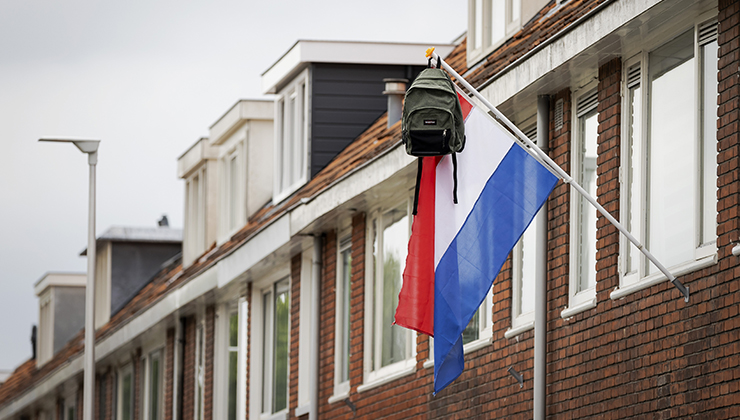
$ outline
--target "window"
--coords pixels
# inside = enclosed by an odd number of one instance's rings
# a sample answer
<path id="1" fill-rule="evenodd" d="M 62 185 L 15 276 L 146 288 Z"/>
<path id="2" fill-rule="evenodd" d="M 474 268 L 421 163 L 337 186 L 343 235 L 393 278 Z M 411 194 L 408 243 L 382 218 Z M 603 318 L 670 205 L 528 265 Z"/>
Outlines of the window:
<path id="1" fill-rule="evenodd" d="M 351 251 L 351 236 L 344 236 L 338 245 L 338 249 L 336 289 L 336 307 L 335 356 L 335 379 L 334 396 L 347 395 L 349 391 L 349 368 L 350 346 L 350 307 L 352 260 Z"/>
<path id="2" fill-rule="evenodd" d="M 162 418 L 163 408 L 164 404 L 162 398 L 163 383 L 162 379 L 163 373 L 162 351 L 158 350 L 150 353 L 142 361 L 144 385 L 143 389 L 144 393 L 144 403 L 142 406 L 143 420 L 158 420 Z"/>
<path id="3" fill-rule="evenodd" d="M 262 400 L 261 409 L 262 413 L 271 414 L 280 412 L 286 409 L 288 405 L 289 343 L 290 312 L 289 279 L 285 278 L 279 281 L 262 291 L 262 318 L 263 322 L 262 335 Z"/>
<path id="4" fill-rule="evenodd" d="M 512 251 L 512 328 L 505 332 L 505 338 L 511 338 L 522 332 L 533 328 L 534 324 L 535 272 L 537 262 L 547 256 L 541 254 L 537 245 L 538 229 L 536 219 L 540 215 L 539 211 Z M 537 133 L 536 126 L 531 126 L 523 131 L 529 139 L 537 144 Z"/>
<path id="5" fill-rule="evenodd" d="M 472 64 L 478 61 L 504 42 L 507 38 L 521 28 L 521 0 L 469 0 L 468 11 L 469 18 L 468 25 L 468 62 Z"/>
<path id="6" fill-rule="evenodd" d="M 73 393 L 65 399 L 62 403 L 62 412 L 66 415 L 62 418 L 65 420 L 77 420 L 77 408 L 76 406 L 77 394 Z"/>
<path id="7" fill-rule="evenodd" d="M 625 63 L 626 87 L 625 123 L 629 136 L 623 144 L 623 217 L 628 228 L 675 276 L 715 262 L 716 254 L 716 174 L 717 56 L 716 21 L 696 26 L 651 51 L 642 53 Z M 642 288 L 663 280 L 663 275 L 631 244 L 622 237 L 621 287 L 627 291 Z"/>
<path id="8" fill-rule="evenodd" d="M 233 308 L 228 315 L 227 353 L 228 366 L 227 409 L 227 420 L 235 420 L 237 412 L 237 387 L 238 357 L 239 349 L 238 345 L 239 331 L 239 321 L 237 309 Z"/>
<path id="9" fill-rule="evenodd" d="M 134 389 L 133 372 L 131 363 L 120 370 L 118 376 L 118 391 L 117 399 L 118 403 L 117 412 L 117 420 L 133 420 L 133 403 Z"/>
<path id="10" fill-rule="evenodd" d="M 568 317 L 577 312 L 591 308 L 595 306 L 596 266 L 596 234 L 597 210 L 581 195 L 571 187 L 570 236 L 570 263 L 569 306 L 562 315 Z M 587 85 L 585 94 L 576 97 L 576 111 L 574 120 L 575 134 L 572 144 L 572 167 L 571 172 L 575 180 L 593 197 L 597 197 L 597 178 L 598 98 L 597 92 L 588 90 L 592 87 Z"/>
<path id="11" fill-rule="evenodd" d="M 286 197 L 306 181 L 308 177 L 307 128 L 307 98 L 307 70 L 278 94 L 277 106 L 276 131 L 277 138 L 275 144 L 276 149 L 275 182 L 275 190 L 276 202 Z"/>
<path id="12" fill-rule="evenodd" d="M 186 209 L 185 238 L 184 247 L 186 264 L 188 264 L 204 251 L 206 247 L 205 230 L 205 201 L 206 175 L 206 169 L 204 165 L 200 170 L 196 171 L 190 178 L 186 180 Z"/>
<path id="13" fill-rule="evenodd" d="M 39 366 L 41 366 L 53 357 L 53 329 L 54 331 L 53 315 L 52 294 L 50 290 L 48 290 L 40 296 L 39 301 L 40 308 L 39 317 L 38 339 L 37 344 L 37 362 Z"/>
<path id="14" fill-rule="evenodd" d="M 389 210 L 376 211 L 372 217 L 369 225 L 368 248 L 372 262 L 366 271 L 368 278 L 368 288 L 372 293 L 367 293 L 365 327 L 366 332 L 365 367 L 365 382 L 369 383 L 381 378 L 414 368 L 415 348 L 411 331 L 393 324 L 395 311 L 398 304 L 398 297 L 402 284 L 402 274 L 404 270 L 410 229 L 409 200 L 404 202 Z"/>
<path id="15" fill-rule="evenodd" d="M 195 412 L 194 417 L 197 420 L 202 420 L 204 415 L 205 363 L 205 326 L 203 321 L 198 323 L 196 330 L 196 348 L 195 361 L 196 365 L 195 376 L 195 401 L 194 408 Z"/>

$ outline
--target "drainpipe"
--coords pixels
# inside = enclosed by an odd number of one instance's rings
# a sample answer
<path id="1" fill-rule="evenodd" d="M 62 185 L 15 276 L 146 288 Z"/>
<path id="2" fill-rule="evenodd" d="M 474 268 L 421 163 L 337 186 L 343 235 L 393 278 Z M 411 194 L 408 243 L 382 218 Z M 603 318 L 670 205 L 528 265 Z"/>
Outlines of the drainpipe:
<path id="1" fill-rule="evenodd" d="M 547 311 L 547 226 L 548 206 L 546 201 L 536 216 L 535 222 L 537 226 L 537 260 L 535 270 L 535 318 L 534 341 L 534 407 L 533 420 L 544 420 L 546 416 L 546 365 Z M 549 95 L 539 95 L 537 103 L 537 145 L 547 155 L 549 148 Z"/>
<path id="2" fill-rule="evenodd" d="M 387 127 L 389 128 L 399 121 L 401 120 L 402 115 L 403 99 L 406 92 L 407 79 L 386 78 L 382 80 L 385 84 L 385 89 L 382 93 L 388 97 L 388 112 L 387 110 L 388 118 Z"/>
<path id="3" fill-rule="evenodd" d="M 311 360 L 309 376 L 312 380 L 313 384 L 311 391 L 311 395 L 309 416 L 309 420 L 313 420 L 318 419 L 319 397 L 319 346 L 320 336 L 319 329 L 321 277 L 323 240 L 321 235 L 316 234 L 313 238 L 313 248 L 311 290 L 311 331 L 312 337 L 310 349 Z"/>

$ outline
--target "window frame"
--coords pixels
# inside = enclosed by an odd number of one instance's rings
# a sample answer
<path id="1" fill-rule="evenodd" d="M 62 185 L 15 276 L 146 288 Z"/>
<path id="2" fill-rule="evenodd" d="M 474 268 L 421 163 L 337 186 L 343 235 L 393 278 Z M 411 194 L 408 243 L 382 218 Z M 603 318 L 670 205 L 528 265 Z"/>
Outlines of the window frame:
<path id="1" fill-rule="evenodd" d="M 164 380 L 163 375 L 165 371 L 164 361 L 165 363 L 164 349 L 160 347 L 149 352 L 141 358 L 144 366 L 142 378 L 144 385 L 142 390 L 143 396 L 141 407 L 141 420 L 159 420 L 163 419 L 164 411 Z M 158 391 L 158 407 L 152 408 L 152 364 L 155 359 L 159 360 Z M 152 419 L 152 415 L 153 410 L 157 410 L 157 419 Z"/>
<path id="2" fill-rule="evenodd" d="M 309 81 L 309 68 L 303 71 L 277 93 L 275 101 L 274 182 L 274 202 L 278 203 L 285 199 L 309 180 L 310 158 L 309 124 L 311 88 Z M 299 113 L 289 109 L 290 100 L 298 97 L 299 90 L 303 98 L 295 101 Z M 287 145 L 291 147 L 291 153 L 287 155 L 283 153 Z M 288 181 L 284 182 L 285 175 L 294 175 L 289 177 Z M 286 174 L 286 168 L 290 164 L 291 171 Z M 286 137 L 286 132 L 292 135 L 292 139 Z M 292 152 L 300 145 L 297 154 Z M 300 133 L 295 133 L 299 127 Z"/>
<path id="3" fill-rule="evenodd" d="M 630 232 L 650 250 L 650 244 L 645 240 L 649 222 L 648 196 L 647 191 L 649 182 L 647 165 L 650 139 L 650 125 L 648 121 L 650 113 L 650 53 L 659 49 L 688 31 L 693 31 L 693 58 L 695 90 L 694 119 L 694 150 L 696 192 L 694 198 L 695 217 L 693 234 L 695 245 L 694 258 L 666 267 L 676 277 L 717 263 L 716 228 L 714 241 L 702 243 L 700 226 L 707 217 L 716 218 L 716 200 L 714 204 L 714 212 L 710 215 L 702 214 L 708 203 L 704 202 L 701 196 L 705 173 L 702 158 L 704 142 L 702 130 L 704 111 L 702 96 L 702 83 L 704 79 L 702 66 L 703 44 L 699 44 L 699 31 L 703 26 L 716 24 L 716 11 L 710 11 L 690 21 L 688 25 L 675 26 L 664 32 L 623 63 L 622 82 L 622 124 L 626 130 L 630 129 L 633 105 L 630 96 L 630 70 L 639 65 L 640 111 L 640 161 L 636 171 L 630 171 L 634 167 L 630 159 L 630 146 L 632 142 L 632 134 L 628 131 L 625 140 L 621 142 L 620 189 L 620 220 L 624 220 L 625 226 L 631 230 L 631 213 L 629 172 L 637 172 L 639 179 L 638 213 L 641 217 L 639 232 Z M 628 273 L 631 243 L 620 234 L 619 286 L 610 293 L 611 299 L 617 299 L 667 280 L 666 276 L 660 271 L 649 273 L 648 259 L 638 251 L 638 269 Z M 716 185 L 716 169 L 713 177 Z M 716 42 L 716 34 L 712 41 Z"/>
<path id="4" fill-rule="evenodd" d="M 207 165 L 203 164 L 186 178 L 186 195 L 184 241 L 183 247 L 186 254 L 186 260 L 191 262 L 207 248 L 205 235 L 206 215 L 205 197 L 206 193 L 207 171 Z M 197 179 L 197 186 L 193 185 Z"/>
<path id="5" fill-rule="evenodd" d="M 582 256 L 580 251 L 583 227 L 581 222 L 582 218 L 582 205 L 585 200 L 572 186 L 570 192 L 570 226 L 569 241 L 570 245 L 569 258 L 569 300 L 568 305 L 561 313 L 561 317 L 566 319 L 578 313 L 594 308 L 596 304 L 596 280 L 594 277 L 594 286 L 580 291 Z M 576 112 L 572 112 L 571 173 L 578 183 L 583 186 L 584 163 L 582 159 L 585 137 L 582 131 L 582 122 L 591 117 L 596 117 L 598 123 L 598 97 L 597 82 L 593 80 L 571 95 L 574 99 L 572 108 Z M 587 203 L 588 210 L 594 212 L 598 211 Z M 597 126 L 597 148 L 598 146 L 598 124 Z M 596 237 L 594 241 L 594 251 L 596 247 Z M 593 223 L 598 223 L 596 218 Z M 598 163 L 595 170 L 598 171 Z"/>
<path id="6" fill-rule="evenodd" d="M 351 263 L 352 245 L 351 225 L 341 230 L 337 236 L 336 255 L 336 276 L 335 299 L 335 320 L 334 373 L 334 386 L 333 396 L 329 399 L 332 402 L 345 398 L 349 395 L 350 387 L 350 381 L 349 374 L 345 381 L 340 380 L 342 369 L 346 366 L 349 371 L 349 360 L 351 356 L 351 344 L 348 344 L 346 357 L 343 350 L 343 344 L 348 338 L 344 334 L 351 332 L 351 318 L 349 313 L 345 313 L 344 296 L 348 296 L 347 309 L 351 309 L 351 297 L 352 267 Z M 345 292 L 344 275 L 345 277 L 343 256 L 345 252 L 349 252 L 350 260 L 349 285 L 349 291 Z"/>
<path id="7" fill-rule="evenodd" d="M 529 229 L 535 229 L 534 234 L 537 238 L 536 225 L 536 218 L 542 210 L 542 208 L 535 214 L 535 218 L 530 224 L 512 250 L 511 255 L 512 262 L 511 291 L 512 300 L 511 305 L 511 327 L 504 334 L 505 338 L 509 339 L 534 328 L 534 310 L 526 313 L 521 313 L 521 297 L 522 291 L 520 286 L 523 279 L 519 275 L 520 271 L 523 275 L 524 236 Z M 521 131 L 533 142 L 537 145 L 537 136 L 536 115 L 524 119 L 522 126 L 528 127 Z M 542 258 L 546 258 L 546 256 L 541 256 L 534 254 Z"/>
<path id="8" fill-rule="evenodd" d="M 494 50 L 503 44 L 514 34 L 521 29 L 522 0 L 499 0 L 504 2 L 504 34 L 502 38 L 494 40 L 492 38 L 493 25 L 492 18 L 493 0 L 468 0 L 468 36 L 467 49 L 468 65 L 471 66 L 483 59 Z M 481 19 L 477 19 L 477 2 L 479 2 L 482 15 Z M 476 47 L 478 35 L 482 37 L 481 45 Z M 518 3 L 518 12 L 519 16 L 515 16 L 515 3 Z M 480 34 L 478 34 L 478 25 L 481 25 Z"/>
<path id="9" fill-rule="evenodd" d="M 124 420 L 123 415 L 123 383 L 125 375 L 130 375 L 130 398 L 131 398 L 129 410 L 130 416 L 129 420 L 133 420 L 134 416 L 134 405 L 135 391 L 133 367 L 133 363 L 129 363 L 118 369 L 117 381 L 118 383 L 116 388 L 117 398 L 116 411 L 117 415 L 116 418 L 120 420 Z"/>
<path id="10" fill-rule="evenodd" d="M 285 263 L 252 284 L 251 316 L 249 321 L 251 325 L 251 350 L 249 379 L 250 385 L 249 418 L 274 420 L 281 419 L 287 419 L 290 405 L 286 403 L 286 408 L 275 413 L 262 411 L 263 403 L 266 397 L 265 393 L 266 389 L 262 386 L 264 374 L 267 370 L 263 363 L 265 339 L 271 337 L 265 337 L 265 322 L 263 296 L 269 291 L 274 290 L 276 284 L 284 280 L 288 279 L 288 296 L 292 303 L 293 297 L 291 293 L 291 272 L 289 263 Z M 288 335 L 288 349 L 290 349 L 290 342 L 294 339 L 291 335 L 291 322 L 289 316 Z M 288 397 L 290 388 L 290 357 L 288 353 Z M 271 407 L 272 405 L 271 393 L 267 398 Z M 271 387 L 267 391 L 272 392 Z"/>
<path id="11" fill-rule="evenodd" d="M 364 321 L 365 329 L 363 371 L 363 385 L 357 388 L 359 393 L 411 373 L 415 371 L 417 349 L 415 337 L 411 330 L 406 330 L 407 338 L 407 355 L 404 360 L 374 369 L 373 366 L 382 365 L 382 299 L 376 300 L 376 296 L 382 296 L 382 282 L 376 281 L 375 274 L 383 265 L 384 259 L 382 255 L 374 261 L 376 266 L 373 266 L 373 242 L 374 228 L 378 230 L 378 245 L 379 251 L 383 249 L 382 231 L 384 227 L 382 223 L 383 216 L 400 207 L 405 206 L 408 220 L 406 243 L 411 233 L 413 198 L 407 195 L 401 200 L 393 201 L 394 205 L 381 205 L 369 213 L 368 222 L 366 228 L 366 256 L 365 273 L 366 289 L 372 293 L 365 293 L 365 308 Z"/>

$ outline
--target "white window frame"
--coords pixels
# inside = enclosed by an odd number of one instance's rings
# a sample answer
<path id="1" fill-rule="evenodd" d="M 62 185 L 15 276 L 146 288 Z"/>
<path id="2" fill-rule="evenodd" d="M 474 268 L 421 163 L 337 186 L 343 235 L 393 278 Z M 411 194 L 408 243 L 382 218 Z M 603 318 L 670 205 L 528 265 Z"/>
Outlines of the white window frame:
<path id="1" fill-rule="evenodd" d="M 698 41 L 699 28 L 716 20 L 716 10 L 703 14 L 694 20 L 692 26 L 675 26 L 659 34 L 660 38 L 651 40 L 644 49 L 623 63 L 622 98 L 622 122 L 624 139 L 621 143 L 620 192 L 620 220 L 628 221 L 630 217 L 629 186 L 628 172 L 631 167 L 630 157 L 630 120 L 632 105 L 630 101 L 628 83 L 631 69 L 639 66 L 640 75 L 639 82 L 642 108 L 641 119 L 641 142 L 642 158 L 634 172 L 638 172 L 640 184 L 640 197 L 637 198 L 639 211 L 643 218 L 638 230 L 631 233 L 650 249 L 650 244 L 644 242 L 647 230 L 647 217 L 646 203 L 648 179 L 646 175 L 647 155 L 647 145 L 649 141 L 649 126 L 647 122 L 650 108 L 649 75 L 649 54 L 691 29 L 694 33 L 695 99 L 695 149 L 698 173 L 702 171 L 703 165 L 701 161 L 702 113 L 700 89 L 702 80 L 701 58 L 701 46 Z M 620 284 L 610 295 L 611 299 L 617 299 L 668 280 L 660 270 L 648 275 L 647 269 L 649 262 L 640 252 L 637 272 L 626 273 L 631 243 L 620 234 L 620 251 L 619 266 Z M 694 258 L 666 268 L 676 277 L 717 263 L 717 253 L 716 240 L 702 245 L 700 235 L 702 199 L 700 195 L 701 188 L 697 188 L 697 193 L 695 197 L 696 215 L 694 236 L 697 245 Z M 714 214 L 704 216 L 716 218 L 716 201 Z"/>
<path id="2" fill-rule="evenodd" d="M 492 337 L 492 331 L 493 323 L 492 319 L 493 297 L 492 286 L 489 290 L 483 302 L 479 308 L 479 335 L 478 339 L 468 342 L 463 345 L 463 353 L 467 354 L 493 344 Z M 423 367 L 428 368 L 433 367 L 434 363 L 434 338 L 429 336 L 429 358 L 424 362 Z"/>
<path id="3" fill-rule="evenodd" d="M 521 15 L 522 11 L 521 2 L 527 0 L 468 0 L 468 32 L 467 48 L 468 66 L 473 65 L 482 59 L 501 45 L 514 34 L 521 29 L 522 24 L 521 19 Z M 504 35 L 498 39 L 493 40 L 493 2 L 503 2 L 505 13 L 505 22 Z M 483 16 L 478 20 L 479 13 Z M 480 43 L 478 37 L 482 38 Z"/>
<path id="4" fill-rule="evenodd" d="M 351 225 L 341 229 L 338 236 L 336 252 L 335 321 L 334 378 L 334 389 L 332 397 L 329 400 L 330 404 L 348 397 L 350 389 L 350 380 L 349 376 L 345 381 L 339 381 L 345 364 L 349 364 L 351 344 L 345 359 L 343 348 L 343 343 L 349 338 L 345 336 L 345 322 L 351 324 L 350 315 L 344 311 L 343 297 L 345 293 L 345 286 L 343 280 L 345 274 L 343 269 L 344 267 L 342 256 L 345 252 L 349 251 L 351 259 L 352 245 Z M 351 268 L 350 271 L 350 294 L 349 299 L 351 303 Z"/>
<path id="5" fill-rule="evenodd" d="M 570 245 L 569 260 L 569 304 L 561 313 L 561 317 L 566 319 L 576 314 L 596 307 L 596 286 L 580 291 L 582 261 L 580 250 L 583 227 L 582 223 L 581 204 L 586 200 L 571 186 L 570 191 L 570 234 L 569 241 Z M 584 163 L 582 159 L 583 149 L 585 139 L 584 134 L 581 130 L 581 122 L 587 117 L 594 116 L 598 118 L 597 82 L 594 80 L 572 94 L 574 99 L 572 108 L 577 112 L 572 112 L 571 170 L 572 174 L 580 184 L 582 184 Z M 587 203 L 587 211 L 597 211 L 594 207 Z"/>
<path id="6" fill-rule="evenodd" d="M 162 420 L 164 415 L 164 379 L 165 365 L 164 348 L 158 348 L 141 357 L 144 364 L 143 379 L 144 385 L 141 409 L 142 420 L 151 420 L 151 414 L 152 410 L 151 403 L 151 395 L 152 385 L 151 381 L 152 365 L 153 360 L 159 359 L 159 377 L 158 392 L 159 406 L 155 408 L 158 411 L 157 416 L 157 420 Z"/>
<path id="7" fill-rule="evenodd" d="M 313 305 L 314 281 L 319 281 L 313 275 L 314 260 L 313 262 L 314 250 L 311 246 L 302 252 L 301 259 L 300 284 L 300 294 L 299 320 L 300 318 L 298 337 L 299 344 L 298 357 L 298 400 L 294 415 L 299 417 L 310 412 L 311 407 L 312 389 L 315 385 L 312 375 L 312 365 L 314 358 L 314 349 L 313 345 L 314 337 L 312 330 L 313 326 L 318 324 L 318 320 L 314 321 L 315 314 Z"/>
<path id="8" fill-rule="evenodd" d="M 186 255 L 187 263 L 191 262 L 206 249 L 205 229 L 206 219 L 205 215 L 206 189 L 207 176 L 206 169 L 207 165 L 203 164 L 186 179 L 186 193 L 185 220 L 184 241 L 183 245 Z M 194 184 L 197 179 L 197 185 Z"/>
<path id="9" fill-rule="evenodd" d="M 116 388 L 117 398 L 116 411 L 118 420 L 123 420 L 123 379 L 127 374 L 131 376 L 131 403 L 130 410 L 131 420 L 134 418 L 134 403 L 136 386 L 135 388 L 135 380 L 133 372 L 133 363 L 129 363 L 118 369 L 117 379 L 118 383 Z"/>
<path id="10" fill-rule="evenodd" d="M 274 290 L 275 284 L 287 278 L 289 282 L 288 292 L 290 299 L 294 298 L 290 295 L 290 264 L 286 263 L 252 284 L 252 304 L 250 321 L 251 325 L 251 345 L 252 352 L 250 358 L 250 387 L 249 418 L 264 420 L 281 420 L 288 419 L 289 403 L 285 409 L 275 413 L 262 412 L 263 400 L 266 391 L 261 385 L 263 381 L 263 374 L 269 366 L 264 366 L 263 362 L 265 337 L 265 325 L 263 295 L 270 290 Z M 290 388 L 290 367 L 288 373 L 288 391 Z M 289 324 L 289 349 L 292 338 L 290 334 L 291 328 Z M 269 396 L 271 406 L 272 401 Z"/>
<path id="11" fill-rule="evenodd" d="M 275 158 L 274 173 L 274 202 L 279 203 L 308 181 L 310 167 L 309 154 L 309 118 L 310 98 L 309 69 L 306 69 L 278 93 L 275 102 L 275 131 L 274 154 Z M 295 99 L 298 112 L 292 112 L 288 105 L 291 99 Z M 286 148 L 291 149 L 289 154 L 283 153 Z M 289 179 L 285 182 L 282 180 L 286 175 Z M 302 92 L 303 97 L 299 98 L 298 92 Z M 285 171 L 289 166 L 289 171 Z"/>
<path id="12" fill-rule="evenodd" d="M 246 328 L 243 328 L 245 320 L 241 318 L 242 306 L 245 302 L 244 298 L 223 303 L 217 306 L 217 321 L 214 339 L 215 343 L 214 350 L 215 357 L 214 364 L 214 418 L 228 419 L 229 389 L 229 364 L 231 352 L 237 352 L 237 368 L 236 399 L 235 403 L 236 411 L 236 417 L 240 418 L 240 409 L 246 407 L 246 403 L 241 401 L 245 399 L 242 386 L 247 384 L 240 379 L 246 375 Z M 230 319 L 232 315 L 237 315 L 237 346 L 230 346 Z"/>
<path id="13" fill-rule="evenodd" d="M 37 363 L 39 367 L 43 365 L 53 357 L 54 315 L 54 304 L 50 287 L 39 297 L 39 321 L 37 347 Z"/>
<path id="14" fill-rule="evenodd" d="M 63 407 L 64 412 L 62 417 L 67 420 L 76 420 L 79 415 L 78 412 L 79 407 L 77 405 L 77 393 L 78 391 L 74 391 L 67 396 L 64 400 Z M 69 412 L 71 408 L 73 412 L 72 416 Z"/>
<path id="15" fill-rule="evenodd" d="M 515 245 L 512 251 L 512 265 L 511 288 L 512 292 L 511 315 L 511 328 L 506 331 L 504 335 L 507 339 L 515 337 L 524 332 L 534 328 L 534 310 L 526 313 L 521 313 L 521 296 L 522 292 L 521 288 L 522 280 L 519 273 L 523 273 L 524 237 L 526 231 Z M 524 120 L 522 125 L 528 127 L 522 131 L 532 141 L 537 144 L 537 129 L 536 124 L 530 125 L 532 120 L 536 121 L 536 116 L 532 116 Z M 542 208 L 536 213 L 535 217 L 526 230 L 533 229 L 534 238 L 538 237 L 536 230 L 536 218 L 542 210 Z M 546 255 L 536 255 L 540 258 L 546 258 Z M 537 246 L 536 242 L 533 246 L 533 251 Z"/>
<path id="16" fill-rule="evenodd" d="M 383 232 L 382 215 L 405 204 L 408 220 L 408 229 L 407 240 L 411 233 L 412 207 L 413 203 L 411 197 L 406 197 L 403 201 L 395 201 L 395 205 L 381 206 L 370 213 L 366 229 L 366 245 L 365 268 L 366 281 L 364 328 L 365 333 L 364 342 L 363 384 L 358 389 L 358 393 L 376 387 L 412 373 L 415 371 L 417 353 L 415 335 L 411 330 L 407 330 L 407 356 L 404 360 L 382 367 L 373 369 L 373 366 L 380 366 L 382 362 L 382 299 L 376 299 L 376 296 L 383 296 L 382 289 L 383 283 L 375 280 L 375 273 L 382 269 L 384 257 L 380 254 L 376 261 L 377 267 L 373 267 L 373 230 L 377 225 L 378 235 L 378 248 L 380 252 L 383 248 L 382 230 Z"/>

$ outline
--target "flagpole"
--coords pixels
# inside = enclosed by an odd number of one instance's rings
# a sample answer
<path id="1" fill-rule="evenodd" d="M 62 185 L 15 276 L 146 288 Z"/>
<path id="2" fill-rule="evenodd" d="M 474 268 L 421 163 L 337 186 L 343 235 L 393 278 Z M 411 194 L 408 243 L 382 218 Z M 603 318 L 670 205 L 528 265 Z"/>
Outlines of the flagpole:
<path id="1" fill-rule="evenodd" d="M 552 172 L 565 183 L 570 185 L 590 203 L 633 244 L 664 274 L 683 295 L 685 302 L 689 302 L 689 290 L 677 279 L 652 255 L 646 247 L 642 244 L 627 230 L 569 175 L 546 154 L 492 104 L 439 56 L 431 47 L 427 52 L 426 56 L 438 61 L 439 65 L 449 73 L 491 111 L 499 121 L 515 134 L 518 139 L 529 147 L 524 149 L 539 160 L 547 165 Z"/>

